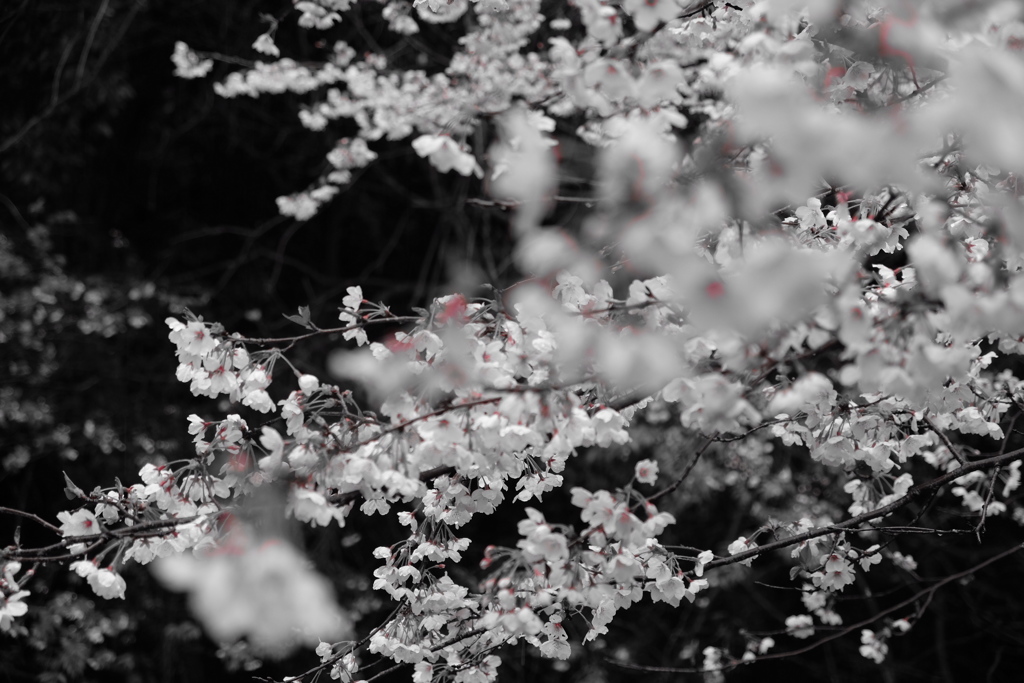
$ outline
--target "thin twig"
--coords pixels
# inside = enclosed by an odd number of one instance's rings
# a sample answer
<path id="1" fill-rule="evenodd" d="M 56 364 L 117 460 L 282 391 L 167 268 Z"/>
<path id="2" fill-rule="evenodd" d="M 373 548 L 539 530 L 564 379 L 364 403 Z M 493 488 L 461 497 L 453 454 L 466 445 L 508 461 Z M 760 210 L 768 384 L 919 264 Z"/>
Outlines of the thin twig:
<path id="1" fill-rule="evenodd" d="M 742 666 L 759 662 L 782 659 L 804 654 L 821 646 L 875 622 L 885 616 L 915 603 L 924 598 L 928 603 L 939 588 L 969 576 L 992 564 L 1013 554 L 1024 548 L 1024 544 L 1018 544 L 964 571 L 945 577 L 926 589 L 859 622 L 852 624 L 837 632 L 824 637 L 804 647 L 789 651 L 771 654 L 765 654 L 749 660 L 737 660 L 716 669 L 647 666 L 630 664 L 606 658 L 608 662 L 624 668 L 643 671 L 666 673 L 703 673 L 726 672 Z"/>
<path id="2" fill-rule="evenodd" d="M 714 441 L 714 439 L 709 437 L 705 442 L 695 453 L 691 460 L 678 478 L 670 485 L 647 498 L 647 502 L 652 502 L 676 490 L 686 479 L 692 471 L 703 454 Z"/>
<path id="3" fill-rule="evenodd" d="M 51 90 L 51 97 L 50 104 L 52 105 L 59 100 L 60 82 L 63 71 L 75 41 L 71 39 L 65 47 L 54 74 Z"/>
<path id="4" fill-rule="evenodd" d="M 0 155 L 20 142 L 28 133 L 54 113 L 58 108 L 85 90 L 98 76 L 107 60 L 121 41 L 135 17 L 144 4 L 140 1 L 136 1 L 132 6 L 127 16 L 110 42 L 107 48 L 96 61 L 93 66 L 92 73 L 86 78 L 80 81 L 71 89 L 41 112 L 27 121 L 19 130 L 0 143 Z"/>
<path id="5" fill-rule="evenodd" d="M 705 565 L 705 570 L 740 562 L 760 555 L 770 551 L 788 547 L 804 541 L 850 529 L 872 520 L 884 517 L 907 505 L 923 493 L 941 486 L 972 472 L 988 470 L 1024 458 L 1024 447 L 1008 453 L 972 462 L 962 467 L 911 488 L 906 495 L 887 505 L 870 512 L 854 517 L 840 523 L 799 534 L 738 553 L 730 557 L 715 560 Z"/>
<path id="6" fill-rule="evenodd" d="M 94 40 L 100 24 L 104 16 L 109 5 L 109 0 L 102 0 L 101 4 L 93 20 L 84 46 L 79 61 L 76 71 L 76 81 L 81 82 L 84 77 L 88 57 Z"/>
<path id="7" fill-rule="evenodd" d="M 0 507 L 0 513 L 4 513 L 19 516 L 30 519 L 58 534 L 61 533 L 61 529 L 36 515 L 18 510 L 5 507 Z"/>
<path id="8" fill-rule="evenodd" d="M 408 603 L 408 599 L 403 599 L 395 608 L 378 626 L 370 630 L 368 634 L 349 648 L 343 650 L 317 666 L 290 679 L 296 681 L 304 680 L 307 676 L 312 676 L 331 667 L 347 655 L 357 651 L 368 642 L 377 633 L 395 618 Z"/>
<path id="9" fill-rule="evenodd" d="M 291 337 L 273 338 L 257 338 L 226 336 L 227 340 L 266 346 L 287 343 L 291 346 L 300 341 L 320 335 L 331 334 L 339 334 L 363 328 L 370 325 L 389 323 L 393 324 L 409 322 L 419 322 L 423 319 L 418 316 L 391 316 L 391 317 L 367 319 L 344 327 L 322 329 L 318 329 L 308 333 Z"/>
<path id="10" fill-rule="evenodd" d="M 926 416 L 922 419 L 934 433 L 936 433 L 944 443 L 958 462 L 962 465 L 966 464 L 966 460 L 944 432 L 938 428 L 930 418 Z"/>

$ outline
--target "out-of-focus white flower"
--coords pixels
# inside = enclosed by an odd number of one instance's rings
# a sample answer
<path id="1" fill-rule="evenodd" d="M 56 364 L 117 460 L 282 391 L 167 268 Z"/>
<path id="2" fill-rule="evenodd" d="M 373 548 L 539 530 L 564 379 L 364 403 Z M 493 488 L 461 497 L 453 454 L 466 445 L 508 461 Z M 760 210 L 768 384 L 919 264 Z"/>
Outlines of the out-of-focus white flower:
<path id="1" fill-rule="evenodd" d="M 521 107 L 516 107 L 505 113 L 499 120 L 501 133 L 499 141 L 492 145 L 488 153 L 492 164 L 491 181 L 491 194 L 497 198 L 515 202 L 517 206 L 517 227 L 522 231 L 533 229 L 539 225 L 557 189 L 558 181 L 555 155 L 552 149 L 556 141 L 542 133 L 553 122 L 540 112 L 533 112 Z"/>
<path id="2" fill-rule="evenodd" d="M 328 526 L 333 520 L 337 520 L 339 526 L 343 527 L 345 523 L 346 508 L 328 504 L 326 499 L 322 494 L 302 488 L 291 488 L 287 508 L 290 514 L 301 521 L 306 522 L 314 526 Z"/>
<path id="3" fill-rule="evenodd" d="M 421 157 L 427 158 L 436 169 L 444 173 L 454 170 L 464 176 L 476 175 L 479 179 L 483 177 L 483 171 L 472 154 L 457 143 L 448 135 L 422 135 L 414 140 L 412 144 L 414 151 Z"/>
<path id="4" fill-rule="evenodd" d="M 305 221 L 315 216 L 321 205 L 329 201 L 337 193 L 338 189 L 332 185 L 323 185 L 313 190 L 306 192 L 301 192 L 291 195 L 283 196 L 276 198 L 279 214 L 287 216 L 291 216 L 300 221 Z"/>
<path id="5" fill-rule="evenodd" d="M 213 67 L 213 61 L 210 59 L 201 59 L 195 52 L 191 50 L 187 44 L 181 41 L 177 41 L 171 59 L 175 66 L 174 74 L 180 78 L 189 79 L 201 78 L 207 75 Z"/>
<path id="6" fill-rule="evenodd" d="M 798 207 L 795 212 L 801 227 L 805 229 L 811 229 L 826 227 L 826 222 L 824 214 L 821 209 L 821 203 L 820 199 L 813 197 L 808 200 L 805 206 Z"/>
<path id="7" fill-rule="evenodd" d="M 861 640 L 862 644 L 859 649 L 860 654 L 864 657 L 872 660 L 879 664 L 883 662 L 888 652 L 888 645 L 882 640 L 878 638 L 874 632 L 868 629 L 863 629 L 861 633 Z"/>
<path id="8" fill-rule="evenodd" d="M 913 557 L 909 555 L 905 555 L 897 551 L 893 551 L 891 559 L 896 566 L 909 572 L 917 571 L 917 564 Z"/>
<path id="9" fill-rule="evenodd" d="M 786 618 L 785 623 L 787 630 L 793 637 L 801 639 L 806 639 L 814 634 L 813 618 L 809 615 L 794 615 Z"/>
<path id="10" fill-rule="evenodd" d="M 676 63 L 666 60 L 647 65 L 637 84 L 637 100 L 642 107 L 650 109 L 665 101 L 675 104 L 681 103 L 683 98 L 678 88 L 686 83 L 682 70 Z"/>
<path id="11" fill-rule="evenodd" d="M 767 414 L 773 416 L 784 414 L 792 417 L 802 412 L 808 413 L 810 424 L 815 427 L 820 421 L 819 415 L 830 412 L 836 402 L 837 393 L 829 379 L 820 373 L 809 372 L 787 388 L 776 392 L 768 405 Z"/>
<path id="12" fill-rule="evenodd" d="M 262 54 L 274 57 L 280 57 L 280 51 L 269 34 L 261 34 L 252 45 L 253 49 Z"/>
<path id="13" fill-rule="evenodd" d="M 202 557 L 180 555 L 154 562 L 154 573 L 170 589 L 190 592 L 189 603 L 193 612 L 214 639 L 229 642 L 245 637 L 257 649 L 268 656 L 285 657 L 299 646 L 315 647 L 322 641 L 335 642 L 342 639 L 351 629 L 351 623 L 337 606 L 329 582 L 309 566 L 309 562 L 290 544 L 277 538 L 255 545 L 240 526 L 235 528 L 222 547 Z"/>
<path id="14" fill-rule="evenodd" d="M 14 618 L 22 616 L 27 613 L 28 607 L 22 600 L 30 594 L 29 591 L 18 591 L 9 595 L 4 595 L 0 594 L 0 632 L 6 631 L 10 629 L 13 623 Z"/>
<path id="15" fill-rule="evenodd" d="M 682 9 L 676 0 L 624 0 L 623 9 L 631 15 L 638 29 L 642 31 L 649 32 L 655 29 L 659 23 L 672 21 L 682 13 Z"/>
<path id="16" fill-rule="evenodd" d="M 413 5 L 421 19 L 429 23 L 448 23 L 453 22 L 460 18 L 468 10 L 468 0 L 414 0 Z"/>
<path id="17" fill-rule="evenodd" d="M 303 1 L 295 4 L 295 9 L 303 13 L 297 23 L 304 28 L 315 28 L 319 30 L 325 30 L 330 28 L 337 22 L 341 20 L 340 14 L 330 9 L 337 9 L 341 11 L 348 9 L 349 2 L 330 3 L 328 8 L 314 2 Z"/>

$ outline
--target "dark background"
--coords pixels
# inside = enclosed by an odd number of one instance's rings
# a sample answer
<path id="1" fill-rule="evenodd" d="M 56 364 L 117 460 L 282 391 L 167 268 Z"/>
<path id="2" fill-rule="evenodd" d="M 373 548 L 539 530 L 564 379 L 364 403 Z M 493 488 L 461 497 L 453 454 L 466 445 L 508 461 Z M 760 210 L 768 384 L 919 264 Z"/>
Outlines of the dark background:
<path id="1" fill-rule="evenodd" d="M 48 520 L 71 505 L 61 496 L 63 470 L 86 491 L 119 478 L 131 484 L 144 461 L 189 456 L 186 415 L 224 412 L 209 400 L 196 400 L 174 377 L 175 362 L 162 320 L 184 308 L 245 334 L 266 336 L 296 331 L 282 316 L 308 304 L 314 320 L 329 325 L 346 287 L 359 284 L 368 298 L 387 302 L 397 313 L 451 291 L 453 282 L 484 280 L 500 286 L 514 280 L 507 227 L 501 212 L 465 203 L 484 194 L 476 180 L 439 175 L 408 151 L 408 141 L 372 143 L 381 159 L 305 224 L 278 216 L 274 199 L 306 188 L 324 169 L 324 156 L 337 139 L 354 132 L 341 123 L 315 134 L 297 123 L 298 96 L 224 100 L 213 95 L 211 82 L 237 67 L 217 64 L 211 78 L 188 82 L 172 76 L 173 42 L 255 60 L 250 44 L 266 28 L 259 13 L 282 15 L 289 3 L 234 0 L 9 0 L 0 7 L 0 424 L 0 505 L 36 512 Z M 127 601 L 100 601 L 80 582 L 54 567 L 39 567 L 21 639 L 0 638 L 0 681 L 250 681 L 244 648 L 220 654 L 191 620 L 180 596 L 164 593 L 144 570 L 130 569 Z M 739 670 L 730 680 L 800 676 L 810 680 L 1013 680 L 1014 667 L 1024 663 L 1024 623 L 1020 593 L 1021 562 L 1016 556 L 936 595 L 928 614 L 907 636 L 892 641 L 890 659 L 881 669 L 859 656 L 857 632 L 799 658 Z M 578 651 L 563 672 L 525 648 L 507 653 L 501 677 L 513 680 L 699 680 L 699 676 L 626 670 L 607 663 L 608 657 L 658 666 L 689 666 L 701 658 L 688 644 L 728 643 L 742 651 L 745 629 L 777 628 L 787 615 L 804 612 L 795 593 L 756 585 L 740 569 L 730 589 L 709 592 L 707 609 L 640 605 L 617 618 L 608 637 L 588 652 Z M 783 514 L 797 495 L 822 489 L 818 471 L 803 472 L 774 498 L 739 483 L 716 487 L 699 483 L 752 468 L 721 449 L 695 471 L 695 486 L 669 503 L 685 541 L 706 547 L 758 522 L 768 505 Z M 361 520 L 351 530 L 329 532 L 308 546 L 366 632 L 388 609 L 368 592 L 374 536 L 398 537 L 397 527 Z M 332 41 L 343 38 L 358 47 L 381 42 L 399 66 L 431 47 L 428 68 L 438 68 L 454 42 L 448 27 L 427 27 L 414 43 L 387 35 L 371 2 L 328 33 L 302 31 L 286 20 L 276 37 L 284 55 L 317 60 Z M 681 469 L 689 438 L 677 427 L 650 425 L 639 430 L 632 449 L 586 454 L 573 485 L 612 487 L 629 477 L 630 463 L 643 455 Z M 964 569 L 987 556 L 970 535 L 919 543 L 918 560 L 935 577 Z M 882 595 L 844 594 L 847 622 L 921 590 L 910 581 L 876 586 Z M 330 339 L 297 349 L 295 362 L 320 375 Z M 513 545 L 518 510 L 506 508 L 486 524 Z M 986 538 L 998 549 L 1020 536 L 1011 521 L 995 519 Z M 765 562 L 753 576 L 769 585 L 788 585 L 785 562 Z M 308 652 L 256 674 L 293 674 L 311 667 L 314 656 Z M 43 545 L 54 539 L 25 522 L 21 542 Z M 566 500 L 551 496 L 553 518 L 571 519 Z M 0 543 L 7 545 L 17 524 L 0 515 Z M 808 643 L 777 635 L 779 651 Z M 463 565 L 471 573 L 481 550 L 474 547 Z M 769 476 L 780 462 L 756 463 Z M 571 627 L 577 643 L 586 628 Z"/>

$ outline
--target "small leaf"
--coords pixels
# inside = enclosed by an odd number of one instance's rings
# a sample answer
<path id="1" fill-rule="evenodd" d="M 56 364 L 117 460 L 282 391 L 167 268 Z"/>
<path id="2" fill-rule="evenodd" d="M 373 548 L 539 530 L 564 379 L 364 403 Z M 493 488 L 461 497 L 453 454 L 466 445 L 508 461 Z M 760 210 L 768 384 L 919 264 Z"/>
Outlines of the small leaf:
<path id="1" fill-rule="evenodd" d="M 84 492 L 81 488 L 74 484 L 64 471 L 64 477 L 67 485 L 64 490 L 66 496 L 69 500 L 73 500 L 76 498 L 84 497 Z"/>
<path id="2" fill-rule="evenodd" d="M 285 318 L 290 321 L 300 325 L 307 329 L 314 330 L 318 329 L 311 323 L 310 310 L 308 306 L 300 306 L 298 309 L 298 315 L 284 315 Z"/>

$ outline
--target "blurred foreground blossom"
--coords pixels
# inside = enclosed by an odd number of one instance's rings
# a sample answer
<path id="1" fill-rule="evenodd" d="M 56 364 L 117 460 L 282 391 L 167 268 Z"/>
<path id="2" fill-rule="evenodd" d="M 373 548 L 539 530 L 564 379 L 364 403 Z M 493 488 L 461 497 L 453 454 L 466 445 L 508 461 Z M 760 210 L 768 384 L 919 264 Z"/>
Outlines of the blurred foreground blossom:
<path id="1" fill-rule="evenodd" d="M 419 156 L 428 158 L 431 164 L 440 172 L 446 173 L 454 169 L 458 173 L 464 176 L 476 175 L 478 178 L 483 176 L 482 170 L 475 158 L 466 147 L 456 142 L 448 135 L 422 135 L 413 140 L 412 147 Z"/>
<path id="2" fill-rule="evenodd" d="M 282 539 L 270 539 L 258 544 L 236 527 L 223 545 L 200 556 L 181 555 L 159 560 L 154 566 L 155 575 L 170 589 L 189 592 L 190 608 L 213 639 L 229 643 L 245 637 L 252 647 L 269 657 L 285 657 L 301 646 L 316 647 L 321 640 L 338 641 L 351 631 L 351 623 L 337 606 L 329 581 L 315 571 L 296 548 Z"/>
<path id="3" fill-rule="evenodd" d="M 28 606 L 22 601 L 30 595 L 30 591 L 20 590 L 19 581 L 14 577 L 22 568 L 21 562 L 9 562 L 2 565 L 0 584 L 0 632 L 11 631 L 14 618 L 24 616 L 28 610 Z"/>
<path id="4" fill-rule="evenodd" d="M 172 58 L 175 67 L 174 76 L 186 79 L 203 78 L 213 69 L 213 61 L 209 59 L 203 59 L 185 43 L 177 40 Z"/>
<path id="5" fill-rule="evenodd" d="M 27 605 L 22 600 L 30 594 L 28 591 L 19 591 L 10 595 L 0 596 L 0 631 L 6 631 L 11 629 L 14 618 L 22 616 L 27 613 Z"/>

